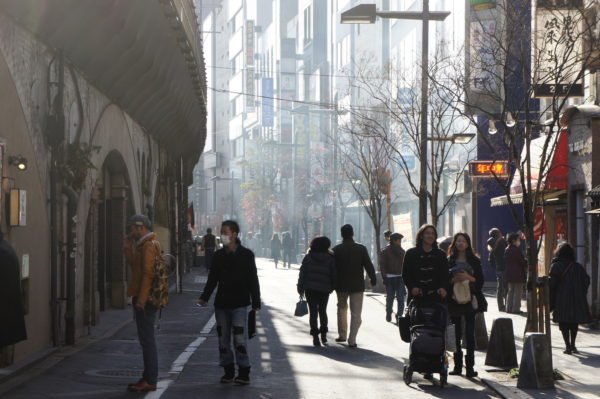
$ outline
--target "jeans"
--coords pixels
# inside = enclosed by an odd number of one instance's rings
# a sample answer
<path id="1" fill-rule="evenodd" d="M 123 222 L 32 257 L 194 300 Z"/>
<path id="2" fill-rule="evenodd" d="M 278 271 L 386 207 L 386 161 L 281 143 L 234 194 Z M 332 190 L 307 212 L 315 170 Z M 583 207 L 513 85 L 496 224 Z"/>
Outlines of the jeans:
<path id="1" fill-rule="evenodd" d="M 150 384 L 156 384 L 158 376 L 158 362 L 157 347 L 154 332 L 154 325 L 156 318 L 157 308 L 150 303 L 146 303 L 145 307 L 142 311 L 134 307 L 134 317 L 137 329 L 139 341 L 142 348 L 143 360 L 144 366 L 143 379 Z M 137 297 L 133 297 L 133 304 L 135 305 L 137 301 Z"/>
<path id="2" fill-rule="evenodd" d="M 499 311 L 505 311 L 506 309 L 507 286 L 505 282 L 504 275 L 504 271 L 496 271 L 497 285 L 497 302 Z"/>
<path id="3" fill-rule="evenodd" d="M 395 298 L 397 302 L 397 309 L 396 316 L 402 316 L 404 311 L 405 297 L 405 287 L 404 282 L 402 277 L 398 276 L 399 277 L 394 277 L 386 278 L 385 282 L 386 292 L 386 313 L 390 315 L 393 311 L 393 304 Z"/>
<path id="4" fill-rule="evenodd" d="M 212 260 L 215 250 L 214 248 L 206 248 L 205 251 L 205 266 L 207 270 L 210 270 L 212 264 Z"/>
<path id="5" fill-rule="evenodd" d="M 219 339 L 220 366 L 224 367 L 229 366 L 234 364 L 234 352 L 231 346 L 231 337 L 233 334 L 233 342 L 235 350 L 235 361 L 239 367 L 244 368 L 250 367 L 249 357 L 247 351 L 247 315 L 248 311 L 246 307 L 239 307 L 232 309 L 215 308 L 215 315 L 217 326 L 217 332 Z"/>
<path id="6" fill-rule="evenodd" d="M 339 337 L 345 339 L 348 337 L 348 343 L 352 345 L 356 344 L 356 337 L 362 321 L 361 317 L 364 294 L 364 292 L 342 292 L 336 291 L 338 302 L 337 307 L 338 329 Z M 350 311 L 351 315 L 350 332 L 348 336 L 348 319 L 347 318 L 348 304 L 348 298 L 350 303 Z"/>
<path id="7" fill-rule="evenodd" d="M 315 335 L 328 332 L 328 325 L 327 306 L 329 298 L 329 293 L 319 292 L 318 291 L 306 290 L 305 293 L 306 299 L 308 303 L 310 318 L 310 334 Z M 320 318 L 320 329 L 318 325 L 318 318 Z"/>
<path id="8" fill-rule="evenodd" d="M 506 309 L 507 313 L 516 313 L 520 312 L 521 301 L 524 283 L 508 283 L 508 289 Z"/>
<path id="9" fill-rule="evenodd" d="M 463 354 L 461 345 L 462 341 L 462 317 L 465 317 L 465 335 L 467 346 L 466 365 L 467 369 L 473 368 L 474 364 L 475 338 L 475 318 L 476 314 L 475 311 L 471 311 L 463 316 L 453 317 L 451 319 L 455 329 L 456 341 L 456 351 L 454 355 L 455 368 L 458 369 L 462 368 L 462 358 Z"/>

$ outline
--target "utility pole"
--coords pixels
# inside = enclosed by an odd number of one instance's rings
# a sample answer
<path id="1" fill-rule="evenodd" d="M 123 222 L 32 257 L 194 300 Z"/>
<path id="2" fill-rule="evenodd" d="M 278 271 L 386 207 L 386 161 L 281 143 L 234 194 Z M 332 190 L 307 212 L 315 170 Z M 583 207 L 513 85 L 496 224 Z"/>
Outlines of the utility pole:
<path id="1" fill-rule="evenodd" d="M 420 179 L 419 202 L 419 225 L 421 226 L 427 222 L 427 147 L 428 107 L 428 63 L 429 19 L 429 0 L 423 0 L 422 21 L 422 49 L 421 72 L 421 128 L 420 137 Z"/>

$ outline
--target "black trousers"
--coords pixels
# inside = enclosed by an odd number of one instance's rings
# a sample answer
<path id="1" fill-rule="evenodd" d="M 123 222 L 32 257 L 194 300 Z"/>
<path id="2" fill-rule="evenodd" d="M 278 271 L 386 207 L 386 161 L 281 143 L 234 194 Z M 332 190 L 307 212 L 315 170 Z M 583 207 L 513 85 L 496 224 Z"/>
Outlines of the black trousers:
<path id="1" fill-rule="evenodd" d="M 330 294 L 306 289 L 305 294 L 309 309 L 310 325 L 311 330 L 310 331 L 311 335 L 315 335 L 321 333 L 328 333 L 328 325 L 327 306 Z M 320 319 L 320 327 L 319 329 L 318 319 Z"/>
<path id="2" fill-rule="evenodd" d="M 475 319 L 476 313 L 473 311 L 462 316 L 450 318 L 455 328 L 456 342 L 456 346 L 457 350 L 454 354 L 455 369 L 461 369 L 463 364 L 462 339 L 463 334 L 462 323 L 463 316 L 465 320 L 465 331 L 464 332 L 467 346 L 466 349 L 466 368 L 474 368 L 475 335 Z"/>

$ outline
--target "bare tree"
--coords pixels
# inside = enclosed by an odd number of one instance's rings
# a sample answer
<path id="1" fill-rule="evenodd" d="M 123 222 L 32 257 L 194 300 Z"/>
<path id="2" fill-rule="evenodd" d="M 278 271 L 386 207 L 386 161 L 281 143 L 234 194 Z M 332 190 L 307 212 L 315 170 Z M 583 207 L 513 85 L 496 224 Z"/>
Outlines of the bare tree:
<path id="1" fill-rule="evenodd" d="M 528 319 L 526 331 L 549 331 L 548 307 L 545 300 L 535 288 L 539 284 L 537 268 L 539 251 L 542 240 L 535 241 L 534 224 L 537 210 L 542 204 L 547 188 L 544 182 L 552 169 L 552 160 L 559 140 L 561 115 L 568 103 L 569 96 L 583 96 L 581 83 L 586 71 L 585 66 L 592 62 L 593 53 L 583 51 L 582 42 L 593 30 L 587 7 L 568 8 L 555 6 L 556 2 L 538 0 L 539 11 L 533 32 L 531 28 L 530 1 L 526 0 L 499 1 L 493 9 L 473 14 L 470 43 L 465 64 L 458 59 L 452 69 L 463 72 L 446 81 L 431 75 L 432 85 L 447 90 L 460 89 L 454 101 L 447 103 L 477 127 L 479 141 L 493 153 L 493 161 L 507 160 L 512 169 L 512 180 L 492 171 L 493 182 L 503 190 L 515 222 L 525 234 L 527 245 L 528 277 Z M 511 194 L 511 188 L 520 192 L 519 205 Z M 538 304 L 546 307 L 545 317 L 539 317 Z M 541 154 L 538 160 L 533 154 Z"/>
<path id="2" fill-rule="evenodd" d="M 426 189 L 432 222 L 435 226 L 455 197 L 459 181 L 463 178 L 468 162 L 474 158 L 474 147 L 455 142 L 456 137 L 466 137 L 470 125 L 454 105 L 460 91 L 450 86 L 430 86 L 428 103 L 430 127 L 427 154 L 421 154 L 421 103 L 419 95 L 420 81 L 407 72 L 389 66 L 383 72 L 365 61 L 356 66 L 357 76 L 349 82 L 353 88 L 369 99 L 369 106 L 353 108 L 352 113 L 354 117 L 377 127 L 373 132 L 386 144 L 385 148 L 390 159 L 405 178 L 412 193 L 419 198 L 420 186 L 419 176 L 415 174 L 413 168 L 424 157 L 428 158 L 427 168 L 429 183 Z M 430 63 L 429 70 L 431 75 L 439 78 L 445 74 L 453 75 L 452 63 L 437 55 Z M 448 185 L 454 189 L 443 196 L 444 179 L 452 183 Z M 449 168 L 449 163 L 455 164 L 453 168 Z"/>
<path id="3" fill-rule="evenodd" d="M 347 181 L 355 193 L 370 219 L 374 230 L 377 254 L 381 249 L 381 231 L 386 210 L 386 196 L 390 194 L 388 187 L 392 180 L 391 161 L 388 155 L 387 143 L 381 139 L 381 135 L 378 131 L 380 125 L 372 122 L 378 115 L 368 115 L 364 118 L 353 117 L 350 122 L 342 126 L 343 137 L 340 143 L 341 161 L 342 169 Z"/>

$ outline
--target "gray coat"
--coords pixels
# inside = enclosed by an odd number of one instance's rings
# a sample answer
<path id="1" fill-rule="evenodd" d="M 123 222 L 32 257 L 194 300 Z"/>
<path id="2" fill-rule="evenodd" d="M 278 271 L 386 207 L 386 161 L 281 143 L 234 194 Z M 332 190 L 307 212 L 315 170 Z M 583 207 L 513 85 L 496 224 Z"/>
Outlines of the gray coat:
<path id="1" fill-rule="evenodd" d="M 555 322 L 576 323 L 581 324 L 591 322 L 591 318 L 587 298 L 587 293 L 590 283 L 590 278 L 581 264 L 567 260 L 554 258 L 552 262 L 550 273 L 550 306 L 553 311 L 553 319 Z"/>

